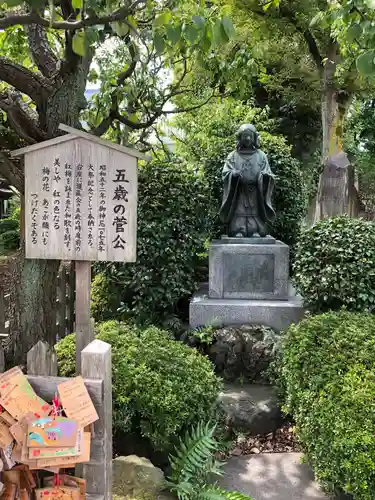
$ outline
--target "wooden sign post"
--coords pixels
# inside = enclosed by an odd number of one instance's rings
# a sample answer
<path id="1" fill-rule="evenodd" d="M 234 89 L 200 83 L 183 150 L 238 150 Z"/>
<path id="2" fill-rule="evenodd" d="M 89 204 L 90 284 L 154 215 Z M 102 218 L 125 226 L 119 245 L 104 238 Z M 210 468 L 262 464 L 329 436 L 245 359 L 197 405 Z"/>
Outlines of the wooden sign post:
<path id="1" fill-rule="evenodd" d="M 93 336 L 90 314 L 91 262 L 99 261 L 134 262 L 136 257 L 137 207 L 137 159 L 149 159 L 136 150 L 114 144 L 82 131 L 61 124 L 59 128 L 68 134 L 12 152 L 12 156 L 25 155 L 25 230 L 26 258 L 37 259 L 76 260 L 76 334 L 77 374 L 81 367 L 80 354 L 82 349 L 91 342 Z"/>

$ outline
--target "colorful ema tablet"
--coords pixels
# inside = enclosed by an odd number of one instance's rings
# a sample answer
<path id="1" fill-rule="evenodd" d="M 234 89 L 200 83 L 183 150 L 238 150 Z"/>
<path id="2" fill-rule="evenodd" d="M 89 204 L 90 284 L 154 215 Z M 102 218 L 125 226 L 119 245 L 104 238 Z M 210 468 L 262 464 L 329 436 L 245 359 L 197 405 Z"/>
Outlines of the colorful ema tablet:
<path id="1" fill-rule="evenodd" d="M 38 419 L 28 425 L 28 446 L 41 448 L 46 447 L 62 448 L 63 447 L 75 447 L 77 442 L 77 436 L 78 426 L 77 421 L 62 417 L 47 417 Z"/>

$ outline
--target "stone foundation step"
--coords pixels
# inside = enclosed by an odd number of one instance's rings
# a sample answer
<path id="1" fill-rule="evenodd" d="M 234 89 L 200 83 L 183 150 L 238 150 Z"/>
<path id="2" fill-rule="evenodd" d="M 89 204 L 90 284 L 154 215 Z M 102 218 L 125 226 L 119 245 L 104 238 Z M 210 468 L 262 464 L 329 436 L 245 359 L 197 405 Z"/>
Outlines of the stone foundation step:
<path id="1" fill-rule="evenodd" d="M 282 331 L 286 329 L 293 323 L 298 323 L 303 317 L 305 312 L 301 298 L 297 296 L 292 296 L 287 300 L 257 300 L 235 299 L 218 299 L 210 298 L 204 290 L 195 294 L 190 304 L 189 313 L 189 324 L 191 328 L 195 328 L 207 326 L 226 326 L 250 324 L 263 325 L 270 327 L 277 331 Z"/>

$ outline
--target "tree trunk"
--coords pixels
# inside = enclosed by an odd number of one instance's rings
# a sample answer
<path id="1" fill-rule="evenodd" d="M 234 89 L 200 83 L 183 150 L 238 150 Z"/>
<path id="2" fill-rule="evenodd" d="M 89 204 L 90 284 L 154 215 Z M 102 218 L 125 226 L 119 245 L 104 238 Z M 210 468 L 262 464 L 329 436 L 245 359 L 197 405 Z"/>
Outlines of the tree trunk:
<path id="1" fill-rule="evenodd" d="M 328 51 L 328 56 L 322 74 L 322 101 L 321 110 L 323 135 L 322 140 L 322 163 L 323 169 L 319 181 L 318 193 L 310 208 L 309 221 L 313 223 L 324 218 L 344 214 L 355 215 L 357 197 L 357 193 L 354 183 L 354 173 L 343 151 L 343 125 L 352 95 L 345 89 L 337 88 L 335 75 L 339 58 L 338 45 L 332 41 Z"/>
<path id="2" fill-rule="evenodd" d="M 24 364 L 27 352 L 38 340 L 44 340 L 51 345 L 55 345 L 57 332 L 56 321 L 56 299 L 57 279 L 60 261 L 25 259 L 24 254 L 23 236 L 21 233 L 21 248 L 12 270 L 13 274 L 13 285 L 11 290 L 10 335 L 6 350 L 7 364 Z M 90 63 L 88 59 L 81 63 L 74 72 L 66 76 L 61 84 L 44 104 L 43 109 L 39 109 L 40 122 L 43 129 L 51 136 L 56 135 L 60 122 L 75 127 L 79 122 L 79 114 L 85 103 L 84 92 Z M 20 213 L 23 219 L 24 214 Z"/>

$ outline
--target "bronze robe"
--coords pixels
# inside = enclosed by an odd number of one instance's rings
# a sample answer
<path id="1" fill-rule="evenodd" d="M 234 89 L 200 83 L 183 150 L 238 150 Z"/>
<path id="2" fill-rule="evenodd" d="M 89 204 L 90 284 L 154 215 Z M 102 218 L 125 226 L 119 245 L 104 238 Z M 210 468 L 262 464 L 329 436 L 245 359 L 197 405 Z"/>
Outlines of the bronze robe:
<path id="1" fill-rule="evenodd" d="M 274 176 L 271 170 L 265 153 L 260 150 L 256 149 L 251 153 L 242 155 L 236 151 L 231 152 L 225 162 L 222 174 L 224 183 L 224 188 L 223 201 L 220 212 L 220 218 L 224 225 L 229 226 L 235 218 L 251 218 L 259 227 L 264 226 L 266 222 L 272 222 L 275 218 L 275 212 L 273 208 L 271 199 L 274 186 Z M 252 233 L 258 232 L 255 228 Z"/>

